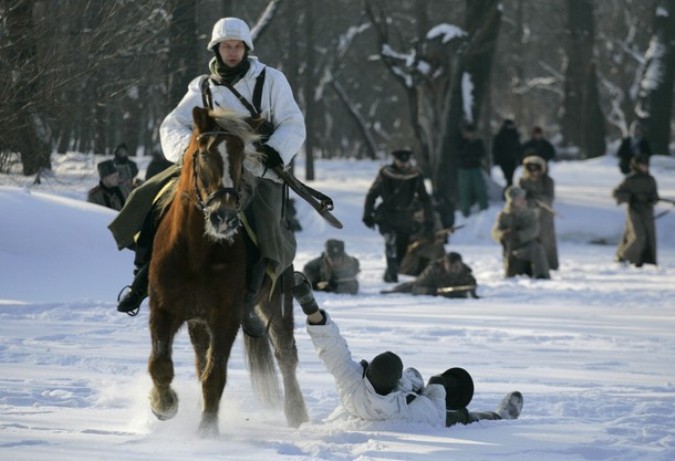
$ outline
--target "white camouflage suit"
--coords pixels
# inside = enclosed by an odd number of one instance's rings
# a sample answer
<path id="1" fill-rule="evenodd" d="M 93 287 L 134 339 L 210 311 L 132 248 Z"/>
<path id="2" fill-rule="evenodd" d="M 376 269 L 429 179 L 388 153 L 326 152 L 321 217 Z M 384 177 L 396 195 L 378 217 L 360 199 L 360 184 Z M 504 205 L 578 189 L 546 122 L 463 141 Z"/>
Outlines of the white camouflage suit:
<path id="1" fill-rule="evenodd" d="M 323 312 L 326 320 L 325 325 L 307 324 L 307 330 L 319 356 L 335 380 L 338 393 L 344 409 L 351 415 L 366 420 L 402 420 L 410 422 L 422 422 L 444 427 L 446 423 L 446 395 L 445 388 L 439 384 L 428 385 L 408 404 L 406 398 L 412 391 L 413 385 L 405 371 L 395 390 L 386 395 L 379 395 L 365 376 L 364 369 L 361 364 L 353 360 L 346 341 L 341 335 L 338 326 L 333 322 L 328 314 Z"/>
<path id="2" fill-rule="evenodd" d="M 280 71 L 264 65 L 255 56 L 249 56 L 250 68 L 242 78 L 234 84 L 234 88 L 251 104 L 253 100 L 253 93 L 258 75 L 265 69 L 265 77 L 260 104 L 261 113 L 274 127 L 274 132 L 266 143 L 278 152 L 286 167 L 304 143 L 306 131 L 303 115 L 295 100 L 290 86 L 286 78 Z M 281 224 L 282 205 L 281 192 L 281 180 L 274 172 L 261 168 L 253 174 L 264 179 L 259 181 L 254 199 L 251 205 L 251 211 L 255 220 L 266 225 L 256 227 L 261 256 L 273 261 L 278 275 L 291 264 L 295 255 L 295 241 L 291 231 Z M 160 134 L 162 149 L 166 158 L 174 163 L 181 160 L 190 140 L 193 127 L 192 111 L 195 106 L 203 107 L 201 77 L 197 77 L 190 83 L 186 94 L 174 110 L 167 115 L 160 127 Z M 214 107 L 227 108 L 247 116 L 252 115 L 228 87 L 209 83 Z"/>

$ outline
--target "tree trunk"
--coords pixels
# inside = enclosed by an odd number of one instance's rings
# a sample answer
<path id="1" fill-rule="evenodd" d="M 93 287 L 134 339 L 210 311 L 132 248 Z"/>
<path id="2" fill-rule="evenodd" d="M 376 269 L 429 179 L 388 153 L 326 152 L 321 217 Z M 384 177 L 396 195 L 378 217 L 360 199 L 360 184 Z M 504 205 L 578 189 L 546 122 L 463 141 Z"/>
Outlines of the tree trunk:
<path id="1" fill-rule="evenodd" d="M 315 66 L 315 54 L 314 45 L 315 41 L 314 18 L 314 6 L 315 2 L 310 1 L 305 4 L 305 25 L 306 59 L 304 89 L 305 109 L 305 121 L 307 134 L 305 144 L 306 160 L 305 180 L 310 181 L 315 180 L 314 163 L 314 148 L 316 144 L 315 130 L 315 119 L 317 115 L 314 91 L 316 85 Z"/>
<path id="2" fill-rule="evenodd" d="M 198 61 L 195 57 L 197 46 L 196 2 L 192 0 L 176 0 L 173 6 L 171 20 L 169 28 L 169 42 L 168 74 L 169 102 L 169 108 L 174 108 L 186 93 L 189 82 L 199 74 Z"/>
<path id="3" fill-rule="evenodd" d="M 568 0 L 567 30 L 568 34 L 567 49 L 567 67 L 565 76 L 562 126 L 563 144 L 569 146 L 578 146 L 581 158 L 597 157 L 605 153 L 604 137 L 605 133 L 604 119 L 599 106 L 599 98 L 593 53 L 595 34 L 594 29 L 593 6 L 592 0 Z"/>
<path id="4" fill-rule="evenodd" d="M 35 98 L 40 82 L 36 60 L 36 36 L 33 18 L 34 1 L 27 0 L 15 4 L 5 10 L 5 22 L 8 37 L 3 41 L 5 62 L 10 64 L 14 71 L 10 83 L 12 87 L 11 112 L 7 113 L 9 120 L 4 120 L 2 124 L 10 128 L 9 132 L 0 133 L 3 139 L 0 146 L 19 153 L 24 175 L 28 176 L 37 174 L 43 169 L 51 169 L 51 140 L 50 130 Z M 35 181 L 39 182 L 39 175 Z"/>
<path id="5" fill-rule="evenodd" d="M 670 138 L 675 66 L 675 0 L 659 0 L 655 14 L 653 32 L 649 47 L 645 55 L 645 64 L 643 69 L 639 87 L 638 100 L 635 110 L 654 153 L 668 155 Z"/>
<path id="6" fill-rule="evenodd" d="M 436 196 L 452 203 L 456 202 L 457 194 L 457 145 L 460 135 L 461 122 L 470 122 L 478 126 L 482 107 L 488 91 L 493 61 L 501 20 L 500 2 L 496 0 L 466 0 L 468 42 L 464 50 L 460 55 L 453 65 L 449 65 L 453 76 L 449 83 L 443 117 L 443 137 L 440 143 L 440 163 L 434 183 Z M 473 90 L 469 93 L 469 86 L 473 86 Z"/>

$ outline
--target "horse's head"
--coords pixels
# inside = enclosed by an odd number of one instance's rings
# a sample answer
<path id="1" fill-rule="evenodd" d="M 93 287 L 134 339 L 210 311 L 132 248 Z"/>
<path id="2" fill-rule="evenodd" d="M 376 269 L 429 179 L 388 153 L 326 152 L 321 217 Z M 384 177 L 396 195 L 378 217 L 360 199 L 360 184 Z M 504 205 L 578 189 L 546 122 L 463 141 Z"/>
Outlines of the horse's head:
<path id="1" fill-rule="evenodd" d="M 205 221 L 205 233 L 215 240 L 232 239 L 240 227 L 239 213 L 246 207 L 252 196 L 254 185 L 254 179 L 244 166 L 248 156 L 254 154 L 247 151 L 247 145 L 256 140 L 256 136 L 243 117 L 235 113 L 221 110 L 210 111 L 196 106 L 193 110 L 194 130 L 191 144 L 186 154 L 184 167 L 192 171 L 192 187 L 197 207 L 202 211 Z"/>

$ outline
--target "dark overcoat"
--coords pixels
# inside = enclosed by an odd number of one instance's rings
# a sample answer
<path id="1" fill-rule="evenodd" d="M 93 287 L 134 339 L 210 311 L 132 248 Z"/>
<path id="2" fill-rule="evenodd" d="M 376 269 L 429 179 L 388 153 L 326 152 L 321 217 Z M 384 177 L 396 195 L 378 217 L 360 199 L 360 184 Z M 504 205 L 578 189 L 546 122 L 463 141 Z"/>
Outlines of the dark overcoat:
<path id="1" fill-rule="evenodd" d="M 659 198 L 655 179 L 649 173 L 641 172 L 632 172 L 614 189 L 613 195 L 619 204 L 624 203 L 628 204 L 625 228 L 621 241 L 617 250 L 617 260 L 626 261 L 639 267 L 645 264 L 657 264 L 656 230 L 653 213 L 654 205 L 658 202 Z"/>

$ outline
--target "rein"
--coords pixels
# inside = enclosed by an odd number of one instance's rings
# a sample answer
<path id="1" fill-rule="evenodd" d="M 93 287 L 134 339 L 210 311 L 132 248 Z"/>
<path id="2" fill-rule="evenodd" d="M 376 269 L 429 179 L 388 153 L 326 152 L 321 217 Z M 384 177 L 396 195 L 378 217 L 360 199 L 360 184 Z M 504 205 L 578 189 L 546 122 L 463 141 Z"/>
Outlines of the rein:
<path id="1" fill-rule="evenodd" d="M 192 163 L 194 190 L 196 197 L 196 207 L 203 213 L 205 213 L 212 202 L 219 197 L 228 194 L 232 194 L 236 199 L 236 205 L 237 212 L 240 208 L 240 195 L 239 188 L 229 187 L 223 187 L 222 182 L 215 191 L 208 195 L 205 201 L 201 199 L 201 191 L 199 187 L 199 179 L 197 175 L 197 155 L 199 155 L 199 150 L 193 154 Z M 226 132 L 222 130 L 210 131 L 202 133 L 197 137 L 197 141 L 201 141 L 202 137 L 211 136 L 226 135 Z"/>

